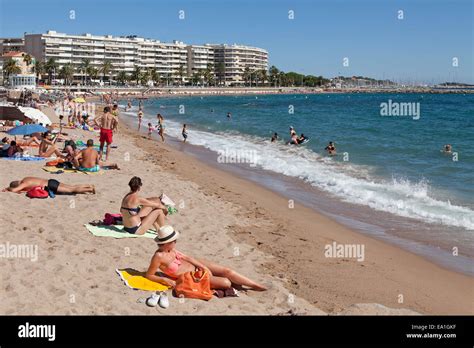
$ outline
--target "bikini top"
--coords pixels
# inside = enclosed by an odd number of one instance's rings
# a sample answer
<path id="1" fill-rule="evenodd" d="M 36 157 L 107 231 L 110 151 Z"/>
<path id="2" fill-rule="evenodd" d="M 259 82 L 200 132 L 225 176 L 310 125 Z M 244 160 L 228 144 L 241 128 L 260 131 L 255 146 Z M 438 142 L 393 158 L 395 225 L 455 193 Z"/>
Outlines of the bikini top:
<path id="1" fill-rule="evenodd" d="M 135 208 L 131 208 L 123 207 L 122 205 L 121 209 L 127 210 L 130 214 L 131 215 L 137 215 L 139 213 L 140 209 L 140 207 Z"/>
<path id="2" fill-rule="evenodd" d="M 175 277 L 178 269 L 182 262 L 181 263 L 181 259 L 183 255 L 179 251 L 175 250 L 175 258 L 167 267 L 163 272 L 167 275 L 171 277 Z"/>

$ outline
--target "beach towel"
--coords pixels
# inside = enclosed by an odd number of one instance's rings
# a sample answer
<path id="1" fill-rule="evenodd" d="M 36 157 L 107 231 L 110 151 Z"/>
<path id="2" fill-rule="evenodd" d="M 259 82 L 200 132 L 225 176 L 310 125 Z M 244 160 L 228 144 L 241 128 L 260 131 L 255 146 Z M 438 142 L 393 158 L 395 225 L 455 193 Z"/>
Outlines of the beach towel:
<path id="1" fill-rule="evenodd" d="M 170 288 L 166 285 L 165 285 L 151 281 L 144 277 L 145 272 L 139 272 L 135 270 L 131 269 L 124 269 L 122 270 L 116 269 L 117 273 L 128 287 L 135 290 L 156 291 L 165 291 Z"/>
<path id="2" fill-rule="evenodd" d="M 80 171 L 75 169 L 71 169 L 59 168 L 50 166 L 46 166 L 42 168 L 42 169 L 50 173 L 56 173 L 60 172 L 65 173 L 81 173 L 89 175 L 101 175 L 105 172 L 102 171 L 94 172 L 88 172 Z"/>
<path id="3" fill-rule="evenodd" d="M 141 237 L 150 238 L 156 238 L 157 236 L 156 232 L 152 230 L 148 230 L 145 234 L 141 235 L 132 234 L 124 231 L 123 229 L 123 225 L 113 225 L 107 226 L 103 225 L 99 226 L 90 225 L 90 224 L 83 225 L 95 236 L 103 237 L 124 238 L 137 238 Z"/>
<path id="4" fill-rule="evenodd" d="M 46 159 L 47 158 L 39 157 L 2 157 L 3 159 L 8 160 L 25 161 L 41 161 Z"/>

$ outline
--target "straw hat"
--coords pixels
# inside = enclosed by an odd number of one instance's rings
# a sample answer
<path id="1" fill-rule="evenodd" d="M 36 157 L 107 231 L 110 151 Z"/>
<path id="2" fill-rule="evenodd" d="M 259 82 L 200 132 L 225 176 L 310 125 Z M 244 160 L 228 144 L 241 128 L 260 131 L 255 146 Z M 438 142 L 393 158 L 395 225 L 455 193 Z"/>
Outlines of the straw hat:
<path id="1" fill-rule="evenodd" d="M 164 244 L 172 242 L 178 239 L 179 235 L 179 231 L 175 231 L 173 227 L 169 225 L 165 225 L 160 228 L 157 233 L 158 235 L 155 239 L 155 241 L 159 244 Z"/>

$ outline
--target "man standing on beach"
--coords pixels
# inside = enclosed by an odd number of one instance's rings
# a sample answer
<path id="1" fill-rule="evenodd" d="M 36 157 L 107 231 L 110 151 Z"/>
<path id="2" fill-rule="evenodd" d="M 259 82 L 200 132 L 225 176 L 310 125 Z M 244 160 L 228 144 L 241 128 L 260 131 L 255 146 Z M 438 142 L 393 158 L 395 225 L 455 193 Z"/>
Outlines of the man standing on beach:
<path id="1" fill-rule="evenodd" d="M 105 161 L 109 160 L 110 151 L 110 147 L 112 143 L 113 139 L 113 131 L 117 129 L 118 123 L 117 119 L 110 111 L 110 107 L 106 106 L 102 115 L 95 119 L 94 120 L 97 126 L 100 127 L 100 145 L 99 158 L 102 159 L 103 149 L 105 141 L 107 144 L 106 156 Z"/>

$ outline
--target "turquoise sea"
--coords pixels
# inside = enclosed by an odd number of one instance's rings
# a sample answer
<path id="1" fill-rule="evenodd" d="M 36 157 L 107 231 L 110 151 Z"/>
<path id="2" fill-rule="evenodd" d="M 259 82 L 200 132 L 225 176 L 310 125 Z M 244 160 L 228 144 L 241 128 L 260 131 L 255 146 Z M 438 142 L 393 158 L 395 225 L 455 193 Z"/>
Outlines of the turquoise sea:
<path id="1" fill-rule="evenodd" d="M 165 117 L 166 135 L 181 139 L 182 124 L 187 123 L 189 144 L 203 147 L 213 152 L 247 157 L 253 168 L 271 174 L 294 178 L 309 185 L 332 200 L 377 213 L 393 221 L 412 222 L 414 231 L 421 226 L 433 234 L 423 239 L 414 232 L 409 238 L 427 243 L 431 240 L 438 241 L 446 251 L 452 243 L 469 244 L 464 251 L 465 255 L 474 256 L 474 94 L 329 94 L 307 95 L 294 95 L 162 97 L 144 101 L 145 117 L 142 128 L 150 121 L 156 125 L 156 114 L 160 113 Z M 401 116 L 381 116 L 382 103 L 393 105 L 400 103 L 414 103 L 411 115 Z M 310 141 L 302 146 L 287 145 L 290 126 L 309 137 Z M 329 141 L 335 142 L 338 155 L 331 157 L 323 151 Z M 137 111 L 137 102 L 133 101 L 134 108 L 123 114 L 134 122 Z M 445 144 L 452 144 L 453 154 L 446 154 L 441 151 Z M 270 138 L 275 131 L 281 137 L 279 142 L 271 143 Z M 233 115 L 230 119 L 226 116 L 229 111 Z M 419 115 L 412 114 L 419 107 Z"/>

